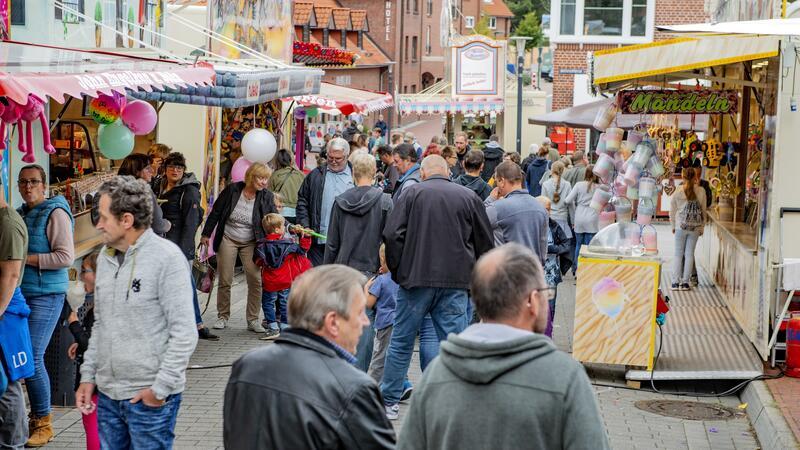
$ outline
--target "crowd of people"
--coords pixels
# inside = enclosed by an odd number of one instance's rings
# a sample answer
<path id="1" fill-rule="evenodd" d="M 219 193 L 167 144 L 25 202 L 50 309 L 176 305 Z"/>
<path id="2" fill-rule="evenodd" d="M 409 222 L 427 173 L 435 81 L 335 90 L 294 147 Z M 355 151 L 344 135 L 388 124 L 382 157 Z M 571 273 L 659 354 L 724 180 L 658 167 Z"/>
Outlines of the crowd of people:
<path id="1" fill-rule="evenodd" d="M 295 166 L 292 153 L 281 149 L 269 165 L 252 163 L 241 182 L 228 181 L 208 212 L 201 207 L 200 182 L 187 169 L 184 155 L 156 145 L 150 155 L 132 154 L 121 163 L 119 176 L 101 186 L 93 213 L 106 247 L 82 260 L 83 302 L 71 302 L 70 328 L 76 340 L 68 352 L 80 365 L 75 401 L 83 414 L 88 448 L 168 448 L 172 441 L 188 364 L 198 339 L 219 340 L 203 323 L 191 268 L 195 258 L 216 254 L 217 286 L 215 330 L 229 327 L 233 271 L 240 262 L 247 285 L 246 328 L 274 344 L 246 354 L 234 364 L 224 400 L 224 440 L 227 448 L 417 448 L 477 448 L 517 446 L 533 442 L 542 447 L 607 448 L 607 442 L 592 391 L 580 365 L 554 347 L 550 340 L 558 283 L 577 262 L 577 252 L 597 231 L 597 215 L 587 206 L 598 183 L 580 151 L 564 161 L 546 141 L 525 161 L 501 148 L 495 135 L 482 150 L 470 148 L 466 133 L 456 133 L 452 144 L 437 136 L 424 149 L 411 132 L 390 135 L 377 124 L 366 137 L 351 124 L 327 142 L 315 168 L 306 174 Z M 62 196 L 46 199 L 47 181 L 40 166 L 25 166 L 17 180 L 25 203 L 17 212 L 0 200 L 0 316 L 28 317 L 17 331 L 31 342 L 30 368 L 9 383 L 0 401 L 0 446 L 43 446 L 53 438 L 48 377 L 42 358 L 68 294 L 67 268 L 73 264 L 72 215 Z M 407 375 L 417 337 L 424 376 L 419 386 L 412 386 Z M 414 400 L 398 441 L 389 421 L 398 419 L 400 401 Z M 25 377 L 31 411 L 27 422 L 20 382 Z M 518 425 L 517 435 L 502 431 Z"/>

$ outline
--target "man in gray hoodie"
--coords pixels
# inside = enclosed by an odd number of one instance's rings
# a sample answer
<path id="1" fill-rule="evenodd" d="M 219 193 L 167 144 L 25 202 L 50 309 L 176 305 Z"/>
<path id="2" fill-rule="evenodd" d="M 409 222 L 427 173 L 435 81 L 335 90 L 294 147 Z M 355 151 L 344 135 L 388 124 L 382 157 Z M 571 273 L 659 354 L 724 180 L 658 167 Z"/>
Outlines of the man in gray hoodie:
<path id="1" fill-rule="evenodd" d="M 541 334 L 547 323 L 548 299 L 552 292 L 545 282 L 539 258 L 519 244 L 508 244 L 489 252 L 480 258 L 473 272 L 471 287 L 472 299 L 483 322 L 471 326 L 441 344 L 439 357 L 428 367 L 415 391 L 410 408 L 400 433 L 397 448 L 401 450 L 439 449 L 448 450 L 537 448 L 542 449 L 583 449 L 602 450 L 610 448 L 593 390 L 582 366 L 566 354 L 557 350 L 550 339 Z"/>
<path id="2" fill-rule="evenodd" d="M 100 189 L 98 229 L 102 231 L 104 246 L 98 258 L 95 294 L 95 323 L 81 369 L 81 383 L 76 393 L 76 405 L 85 415 L 97 408 L 99 434 L 102 448 L 171 448 L 177 414 L 185 384 L 185 372 L 198 338 L 195 326 L 189 268 L 186 257 L 175 244 L 156 235 L 150 228 L 152 214 L 149 187 L 144 181 L 123 175 L 103 184 Z M 92 400 L 97 389 L 97 402 Z"/>

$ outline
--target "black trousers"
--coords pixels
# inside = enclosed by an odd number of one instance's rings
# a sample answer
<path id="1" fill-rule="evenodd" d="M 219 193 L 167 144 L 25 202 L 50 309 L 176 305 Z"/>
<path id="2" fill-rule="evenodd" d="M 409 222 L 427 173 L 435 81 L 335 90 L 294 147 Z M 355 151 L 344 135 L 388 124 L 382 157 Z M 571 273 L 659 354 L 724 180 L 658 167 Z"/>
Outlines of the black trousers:
<path id="1" fill-rule="evenodd" d="M 325 244 L 313 243 L 307 253 L 309 259 L 314 267 L 322 265 L 324 258 L 325 248 Z"/>

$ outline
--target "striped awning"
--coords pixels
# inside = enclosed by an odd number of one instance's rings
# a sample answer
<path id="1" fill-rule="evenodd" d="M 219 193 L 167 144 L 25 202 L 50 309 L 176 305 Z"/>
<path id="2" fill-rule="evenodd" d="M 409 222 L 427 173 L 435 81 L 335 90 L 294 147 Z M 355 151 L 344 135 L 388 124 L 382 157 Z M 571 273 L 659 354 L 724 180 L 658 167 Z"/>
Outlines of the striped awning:
<path id="1" fill-rule="evenodd" d="M 432 115 L 449 114 L 457 114 L 502 113 L 504 109 L 504 100 L 501 98 L 494 98 L 472 99 L 466 100 L 447 97 L 429 98 L 407 98 L 410 96 L 402 96 L 398 101 L 398 109 L 401 114 L 428 114 Z"/>

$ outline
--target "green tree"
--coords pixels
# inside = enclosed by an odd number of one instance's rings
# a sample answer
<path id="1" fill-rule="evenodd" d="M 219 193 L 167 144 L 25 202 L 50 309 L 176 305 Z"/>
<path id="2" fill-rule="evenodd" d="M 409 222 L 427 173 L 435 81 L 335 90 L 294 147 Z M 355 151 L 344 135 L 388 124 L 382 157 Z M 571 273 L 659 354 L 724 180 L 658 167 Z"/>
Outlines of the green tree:
<path id="1" fill-rule="evenodd" d="M 474 33 L 486 36 L 493 39 L 495 38 L 494 32 L 495 30 L 490 29 L 488 25 L 488 16 L 481 16 L 480 20 L 476 23 L 473 29 Z"/>
<path id="2" fill-rule="evenodd" d="M 514 17 L 512 20 L 512 30 L 516 29 L 527 14 L 534 12 L 539 19 L 542 14 L 548 14 L 550 7 L 550 0 L 506 0 L 506 3 L 510 10 L 514 13 Z"/>
<path id="3" fill-rule="evenodd" d="M 526 42 L 526 49 L 531 49 L 540 45 L 544 42 L 544 37 L 539 24 L 539 19 L 535 12 L 531 12 L 526 14 L 516 28 L 514 35 L 529 37 L 533 39 Z"/>

